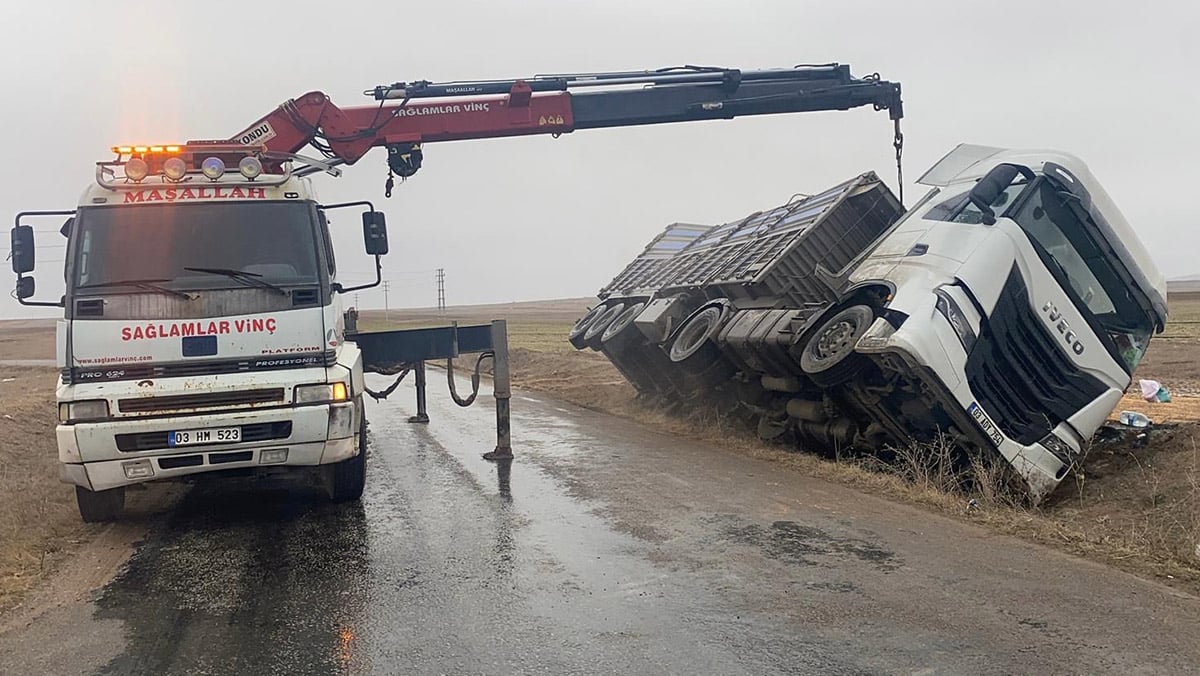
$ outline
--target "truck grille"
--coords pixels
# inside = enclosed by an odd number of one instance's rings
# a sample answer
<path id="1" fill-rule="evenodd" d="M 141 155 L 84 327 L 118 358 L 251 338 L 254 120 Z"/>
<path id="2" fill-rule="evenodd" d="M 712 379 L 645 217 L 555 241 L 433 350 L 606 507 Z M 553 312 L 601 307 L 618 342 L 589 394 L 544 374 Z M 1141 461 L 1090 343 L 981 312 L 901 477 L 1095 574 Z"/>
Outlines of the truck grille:
<path id="1" fill-rule="evenodd" d="M 118 450 L 122 452 L 131 452 L 168 449 L 168 431 L 130 434 L 117 434 L 115 439 Z M 292 428 L 292 421 L 274 422 L 241 426 L 241 443 L 246 443 L 285 439 L 291 436 Z"/>
<path id="2" fill-rule="evenodd" d="M 202 393 L 198 394 L 129 398 L 118 400 L 118 409 L 124 413 L 155 412 L 160 411 L 186 409 L 234 407 L 261 404 L 278 403 L 284 401 L 284 388 L 272 388 Z"/>
<path id="3" fill-rule="evenodd" d="M 121 364 L 93 367 L 72 367 L 61 370 L 65 384 L 84 382 L 99 382 L 200 376 L 321 366 L 330 367 L 337 363 L 337 350 L 327 350 L 322 352 L 269 355 L 251 358 L 228 360 L 206 360 L 148 364 Z"/>
<path id="4" fill-rule="evenodd" d="M 1101 395 L 1107 388 L 1100 380 L 1078 369 L 1040 316 L 1032 308 L 1028 291 L 1018 270 L 1014 266 L 991 315 L 983 324 L 979 339 L 968 357 L 966 371 L 969 386 L 980 404 L 1006 435 L 1024 445 L 1029 445 L 1045 437 L 1053 428 Z"/>

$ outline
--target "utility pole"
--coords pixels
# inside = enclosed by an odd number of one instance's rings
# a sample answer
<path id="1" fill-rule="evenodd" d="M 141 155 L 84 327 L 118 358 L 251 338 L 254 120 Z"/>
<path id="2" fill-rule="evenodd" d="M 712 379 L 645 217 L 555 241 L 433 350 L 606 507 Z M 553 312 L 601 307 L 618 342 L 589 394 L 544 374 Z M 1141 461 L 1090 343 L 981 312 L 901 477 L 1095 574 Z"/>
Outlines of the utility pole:
<path id="1" fill-rule="evenodd" d="M 383 280 L 383 289 L 385 300 L 385 322 L 390 322 L 390 306 L 388 300 L 388 296 L 390 289 L 390 280 Z"/>
<path id="2" fill-rule="evenodd" d="M 438 268 L 436 271 L 437 293 L 437 307 L 439 315 L 444 315 L 446 310 L 445 292 L 445 288 L 444 284 L 445 276 L 444 268 Z"/>
<path id="3" fill-rule="evenodd" d="M 360 294 L 357 292 L 355 292 L 353 297 L 354 299 L 354 307 L 357 309 L 361 308 L 360 307 Z"/>

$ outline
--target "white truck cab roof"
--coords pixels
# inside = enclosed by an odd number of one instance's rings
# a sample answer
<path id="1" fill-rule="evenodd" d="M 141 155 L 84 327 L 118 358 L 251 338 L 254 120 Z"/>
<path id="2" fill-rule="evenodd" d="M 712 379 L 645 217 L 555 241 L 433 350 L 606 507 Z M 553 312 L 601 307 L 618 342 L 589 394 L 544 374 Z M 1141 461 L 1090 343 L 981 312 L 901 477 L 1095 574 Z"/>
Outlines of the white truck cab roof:
<path id="1" fill-rule="evenodd" d="M 960 144 L 924 173 L 917 182 L 924 185 L 939 187 L 961 186 L 965 190 L 999 164 L 1011 164 L 1024 166 L 1039 174 L 1050 174 L 1071 189 L 1073 193 L 1087 198 L 1085 202 L 1106 239 L 1146 294 L 1150 296 L 1162 323 L 1166 320 L 1166 283 L 1165 278 L 1125 217 L 1082 160 L 1071 154 L 1049 149 L 1028 149 L 1016 150 L 972 144 Z"/>

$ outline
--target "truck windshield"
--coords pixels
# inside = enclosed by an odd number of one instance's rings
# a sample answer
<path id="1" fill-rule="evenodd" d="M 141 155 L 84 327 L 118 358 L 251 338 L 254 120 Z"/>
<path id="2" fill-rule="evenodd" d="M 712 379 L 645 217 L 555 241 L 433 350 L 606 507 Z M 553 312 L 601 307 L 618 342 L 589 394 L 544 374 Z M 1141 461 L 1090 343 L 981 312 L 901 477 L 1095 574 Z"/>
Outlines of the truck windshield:
<path id="1" fill-rule="evenodd" d="M 124 280 L 153 280 L 170 289 L 214 289 L 246 286 L 229 275 L 210 274 L 196 269 L 224 269 L 242 272 L 252 277 L 278 286 L 319 283 L 315 225 L 311 209 L 307 204 L 272 202 L 260 203 L 230 202 L 201 204 L 81 208 L 73 235 L 77 240 L 75 247 L 74 286 L 79 287 L 110 286 L 119 291 Z"/>
<path id="2" fill-rule="evenodd" d="M 1091 218 L 1078 204 L 1078 198 L 1043 176 L 1033 184 L 1006 215 L 1013 220 L 1024 230 L 1056 277 L 1065 281 L 1081 310 L 1092 315 L 1115 345 L 1116 351 L 1131 373 L 1141 359 L 1154 328 L 1154 322 L 1133 296 L 1127 284 L 1114 266 L 1119 264 L 1101 248 L 1093 234 L 1096 229 L 1087 225 Z"/>

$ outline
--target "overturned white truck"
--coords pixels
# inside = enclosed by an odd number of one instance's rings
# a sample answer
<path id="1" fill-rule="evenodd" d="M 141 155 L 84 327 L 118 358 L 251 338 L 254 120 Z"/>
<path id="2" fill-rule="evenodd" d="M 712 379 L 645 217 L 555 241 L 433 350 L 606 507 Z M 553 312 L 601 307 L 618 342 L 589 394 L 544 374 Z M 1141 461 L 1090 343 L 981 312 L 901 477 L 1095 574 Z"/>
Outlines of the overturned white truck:
<path id="1" fill-rule="evenodd" d="M 752 417 L 763 438 L 795 438 L 802 446 L 829 449 L 885 449 L 948 437 L 967 454 L 995 451 L 1009 463 L 1036 502 L 1049 494 L 1068 473 L 1087 441 L 1104 422 L 1126 389 L 1152 335 L 1166 322 L 1165 282 L 1137 236 L 1087 167 L 1076 157 L 1051 150 L 1018 151 L 960 144 L 919 179 L 933 188 L 908 212 L 871 172 L 776 208 L 718 226 L 676 224 L 668 227 L 598 295 L 602 300 L 570 332 L 574 346 L 602 351 L 642 394 L 679 407 L 713 406 Z"/>

